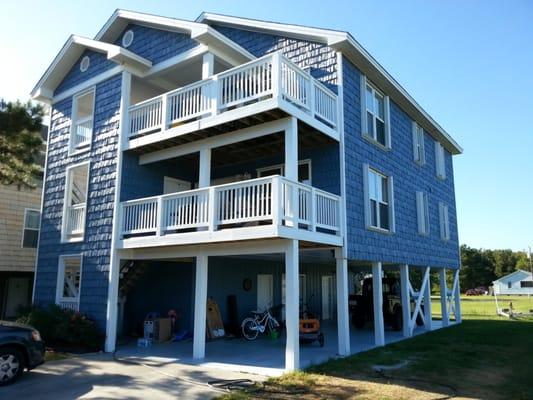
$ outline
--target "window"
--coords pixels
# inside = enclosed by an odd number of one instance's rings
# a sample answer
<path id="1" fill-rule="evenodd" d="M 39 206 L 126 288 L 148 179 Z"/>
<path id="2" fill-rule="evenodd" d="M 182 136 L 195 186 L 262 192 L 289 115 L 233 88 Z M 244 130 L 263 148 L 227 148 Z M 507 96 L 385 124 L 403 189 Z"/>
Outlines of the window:
<path id="1" fill-rule="evenodd" d="M 86 207 L 88 187 L 89 163 L 84 163 L 68 168 L 66 173 L 65 196 L 65 200 L 63 218 L 63 233 L 62 235 L 63 241 L 83 241 L 85 222 Z"/>
<path id="2" fill-rule="evenodd" d="M 87 150 L 89 149 L 92 136 L 93 128 L 94 101 L 95 95 L 94 88 L 73 97 L 72 108 L 72 120 L 69 145 L 70 153 Z"/>
<path id="3" fill-rule="evenodd" d="M 512 287 L 512 282 L 509 281 L 508 284 L 508 289 L 511 289 Z"/>
<path id="4" fill-rule="evenodd" d="M 448 206 L 441 202 L 440 204 L 439 202 L 439 208 L 440 230 L 440 235 L 442 240 L 449 240 L 450 238 L 449 217 L 448 210 Z"/>
<path id="5" fill-rule="evenodd" d="M 361 92 L 362 115 L 362 130 L 363 136 L 384 147 L 390 148 L 389 107 L 389 98 L 383 94 L 373 86 L 367 82 L 366 77 L 362 76 L 361 82 L 362 94 Z"/>
<path id="6" fill-rule="evenodd" d="M 132 30 L 128 30 L 124 35 L 122 39 L 122 43 L 123 47 L 127 48 L 132 44 L 134 37 L 134 33 Z"/>
<path id="7" fill-rule="evenodd" d="M 37 210 L 29 209 L 25 209 L 22 245 L 23 248 L 37 248 L 39 232 L 40 218 L 40 212 Z"/>
<path id="8" fill-rule="evenodd" d="M 445 158 L 445 154 L 443 146 L 438 142 L 435 142 L 435 155 L 436 169 L 436 173 L 437 177 L 441 179 L 445 179 L 446 177 Z"/>
<path id="9" fill-rule="evenodd" d="M 56 294 L 56 303 L 62 307 L 78 310 L 79 304 L 81 286 L 82 266 L 82 255 L 67 255 L 65 256 L 60 256 L 59 261 Z"/>
<path id="10" fill-rule="evenodd" d="M 298 181 L 305 184 L 311 185 L 311 160 L 302 160 L 298 162 Z M 257 176 L 262 177 L 275 175 L 279 175 L 283 176 L 285 172 L 284 164 L 276 165 L 257 169 Z"/>
<path id="11" fill-rule="evenodd" d="M 391 232 L 395 231 L 394 224 L 393 187 L 393 182 L 392 177 L 388 177 L 364 165 L 365 187 L 365 193 L 366 207 L 365 218 L 367 228 Z"/>
<path id="12" fill-rule="evenodd" d="M 533 288 L 533 281 L 521 281 L 520 284 L 521 288 Z"/>
<path id="13" fill-rule="evenodd" d="M 413 133 L 412 131 L 413 139 L 413 147 L 414 161 L 420 165 L 425 164 L 425 156 L 424 137 L 424 133 L 423 128 L 419 126 L 416 122 L 413 122 Z"/>
<path id="14" fill-rule="evenodd" d="M 82 73 L 87 71 L 90 65 L 90 59 L 88 56 L 84 56 L 81 61 L 80 64 L 80 72 L 82 72 Z"/>
<path id="15" fill-rule="evenodd" d="M 429 217 L 428 196 L 426 192 L 417 191 L 416 194 L 417 218 L 418 224 L 418 233 L 421 235 L 429 235 Z"/>

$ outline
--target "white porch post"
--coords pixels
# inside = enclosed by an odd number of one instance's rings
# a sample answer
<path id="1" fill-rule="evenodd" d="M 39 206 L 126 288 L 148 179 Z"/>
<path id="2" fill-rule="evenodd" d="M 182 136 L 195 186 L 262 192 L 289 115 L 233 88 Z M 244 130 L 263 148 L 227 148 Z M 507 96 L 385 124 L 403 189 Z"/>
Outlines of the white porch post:
<path id="1" fill-rule="evenodd" d="M 298 182 L 298 123 L 296 117 L 291 117 L 289 124 L 285 131 L 285 177 L 294 182 Z M 286 199 L 289 211 L 288 213 L 290 221 L 286 221 L 288 226 L 297 226 L 298 216 L 298 190 L 294 187 L 286 187 Z"/>
<path id="2" fill-rule="evenodd" d="M 194 321 L 193 344 L 193 359 L 203 359 L 205 355 L 206 327 L 206 313 L 207 297 L 208 275 L 208 257 L 204 255 L 200 255 L 196 257 L 195 305 L 194 306 Z"/>
<path id="3" fill-rule="evenodd" d="M 372 283 L 373 301 L 374 323 L 375 345 L 378 346 L 384 346 L 385 344 L 384 324 L 383 311 L 383 301 L 382 278 L 382 262 L 374 262 L 372 265 Z"/>
<path id="4" fill-rule="evenodd" d="M 446 277 L 446 269 L 442 267 L 439 271 L 440 291 L 441 308 L 442 322 L 442 326 L 446 328 L 449 324 L 448 305 L 448 291 Z"/>
<path id="5" fill-rule="evenodd" d="M 202 79 L 204 79 L 208 78 L 214 74 L 214 54 L 209 52 L 208 52 L 203 55 L 202 66 Z"/>
<path id="6" fill-rule="evenodd" d="M 348 289 L 348 276 L 347 259 L 339 256 L 336 260 L 336 274 L 337 296 L 337 311 L 338 345 L 338 354 L 342 356 L 350 355 L 350 340 L 349 317 L 349 313 L 348 298 L 349 294 Z"/>
<path id="7" fill-rule="evenodd" d="M 426 330 L 432 330 L 432 321 L 431 298 L 431 283 L 430 276 L 431 268 L 427 265 L 427 282 L 423 292 L 424 300 L 424 321 Z"/>
<path id="8" fill-rule="evenodd" d="M 285 308 L 286 320 L 286 335 L 285 368 L 288 371 L 293 371 L 299 369 L 299 251 L 298 240 L 288 240 L 285 252 L 286 300 Z"/>
<path id="9" fill-rule="evenodd" d="M 211 174 L 211 148 L 205 148 L 200 151 L 199 174 L 199 187 L 201 188 L 210 186 Z"/>
<path id="10" fill-rule="evenodd" d="M 455 287 L 456 287 L 454 295 L 455 307 L 455 317 L 456 323 L 461 323 L 462 321 L 461 307 L 460 298 L 460 283 L 459 274 L 460 270 L 458 269 L 457 269 L 454 274 L 454 280 L 456 280 L 456 283 Z"/>
<path id="11" fill-rule="evenodd" d="M 114 250 L 111 261 L 109 273 L 108 299 L 107 306 L 106 330 L 105 349 L 106 352 L 115 352 L 116 347 L 118 312 L 118 295 L 119 289 L 120 267 L 120 259 L 117 251 Z"/>
<path id="12" fill-rule="evenodd" d="M 410 292 L 409 270 L 409 266 L 407 264 L 399 265 L 400 273 L 400 292 L 401 296 L 402 316 L 402 328 L 404 337 L 411 337 L 411 331 L 409 326 L 411 317 L 411 310 L 410 301 L 411 297 Z"/>

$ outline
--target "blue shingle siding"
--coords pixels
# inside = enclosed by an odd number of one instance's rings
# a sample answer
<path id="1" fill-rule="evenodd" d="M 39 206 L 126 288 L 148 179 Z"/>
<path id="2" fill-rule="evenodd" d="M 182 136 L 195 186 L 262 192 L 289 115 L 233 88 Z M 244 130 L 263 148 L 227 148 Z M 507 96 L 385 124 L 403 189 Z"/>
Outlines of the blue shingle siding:
<path id="1" fill-rule="evenodd" d="M 348 255 L 350 259 L 448 267 L 459 267 L 457 224 L 455 205 L 452 159 L 450 153 L 446 152 L 447 179 L 443 181 L 436 178 L 434 140 L 425 132 L 426 165 L 418 166 L 413 160 L 412 133 L 412 120 L 392 101 L 390 102 L 391 150 L 386 152 L 364 139 L 361 134 L 360 87 L 360 71 L 344 57 L 343 63 L 344 91 L 345 145 L 347 208 L 347 233 Z M 393 176 L 396 232 L 390 235 L 370 231 L 365 228 L 363 169 L 364 162 L 386 175 Z M 430 232 L 429 238 L 418 235 L 415 192 L 420 190 L 427 192 L 429 200 Z M 449 241 L 440 240 L 440 232 L 438 204 L 441 200 L 449 206 L 451 237 Z"/>
<path id="2" fill-rule="evenodd" d="M 156 64 L 198 46 L 198 42 L 190 38 L 189 34 L 179 33 L 156 29 L 134 24 L 129 24 L 115 42 L 116 45 L 122 46 L 122 38 L 125 32 L 131 30 L 134 34 L 134 38 L 132 44 L 126 49 L 132 52 L 151 61 Z"/>
<path id="3" fill-rule="evenodd" d="M 120 98 L 121 94 L 121 76 L 117 75 L 96 85 L 95 100 L 94 129 L 90 151 L 73 156 L 68 156 L 68 144 L 72 103 L 71 97 L 53 105 L 50 133 L 50 145 L 48 151 L 47 177 L 43 194 L 44 198 L 35 293 L 35 303 L 43 305 L 55 302 L 58 261 L 61 254 L 83 253 L 83 267 L 81 285 L 80 310 L 96 320 L 103 329 L 105 325 L 110 255 L 118 136 Z M 84 242 L 75 243 L 60 243 L 65 185 L 66 168 L 71 165 L 90 160 L 88 197 Z"/>
<path id="4" fill-rule="evenodd" d="M 272 53 L 281 50 L 284 55 L 301 67 L 307 69 L 312 76 L 324 83 L 332 90 L 337 91 L 337 65 L 336 54 L 329 46 L 319 43 L 250 31 L 222 26 L 213 25 L 212 27 L 238 44 L 257 57 Z"/>
<path id="5" fill-rule="evenodd" d="M 117 65 L 113 62 L 108 60 L 104 54 L 89 50 L 85 50 L 84 52 L 65 76 L 54 92 L 55 96 L 95 76 L 108 70 Z M 86 56 L 88 56 L 90 60 L 89 68 L 84 72 L 80 72 L 80 66 L 81 60 Z"/>

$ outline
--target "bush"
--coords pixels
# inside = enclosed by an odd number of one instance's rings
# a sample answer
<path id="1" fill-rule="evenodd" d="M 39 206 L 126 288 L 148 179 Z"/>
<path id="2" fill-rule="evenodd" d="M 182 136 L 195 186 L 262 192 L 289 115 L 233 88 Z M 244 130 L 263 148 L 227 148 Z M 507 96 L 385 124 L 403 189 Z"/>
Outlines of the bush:
<path id="1" fill-rule="evenodd" d="M 93 351 L 102 349 L 104 336 L 95 323 L 84 315 L 76 311 L 67 309 L 63 309 L 56 305 L 51 305 L 46 308 L 34 308 L 19 318 L 17 322 L 30 325 L 37 329 L 40 333 L 47 346 L 80 351 Z"/>

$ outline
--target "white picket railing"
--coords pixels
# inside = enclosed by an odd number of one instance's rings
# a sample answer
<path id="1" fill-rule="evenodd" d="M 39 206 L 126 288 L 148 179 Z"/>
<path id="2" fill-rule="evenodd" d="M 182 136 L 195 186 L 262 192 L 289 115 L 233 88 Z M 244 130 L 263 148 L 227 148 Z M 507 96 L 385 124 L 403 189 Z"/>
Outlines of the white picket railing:
<path id="1" fill-rule="evenodd" d="M 233 108 L 238 107 L 278 96 L 295 105 L 318 120 L 336 130 L 337 122 L 337 95 L 290 60 L 279 53 L 274 53 L 228 70 L 203 80 L 133 105 L 129 109 L 129 133 L 130 137 L 166 130 L 179 124 L 218 114 Z"/>
<path id="2" fill-rule="evenodd" d="M 80 203 L 68 207 L 67 212 L 67 235 L 78 235 L 83 234 L 84 230 L 85 220 L 85 203 Z"/>
<path id="3" fill-rule="evenodd" d="M 230 229 L 240 224 L 251 226 L 260 222 L 268 221 L 272 224 L 291 226 L 298 229 L 335 234 L 340 234 L 340 201 L 339 196 L 278 176 L 260 178 L 198 189 L 122 202 L 122 221 L 121 232 L 123 237 L 140 236 L 147 234 L 163 235 L 198 228 L 212 230 Z"/>
<path id="4" fill-rule="evenodd" d="M 72 150 L 87 145 L 90 141 L 92 136 L 93 124 L 93 117 L 89 117 L 81 120 L 76 121 L 73 131 L 71 142 Z"/>
<path id="5" fill-rule="evenodd" d="M 63 299 L 58 301 L 57 305 L 62 308 L 65 309 L 69 309 L 75 311 L 79 311 L 79 299 L 71 299 L 73 300 L 67 299 Z"/>

